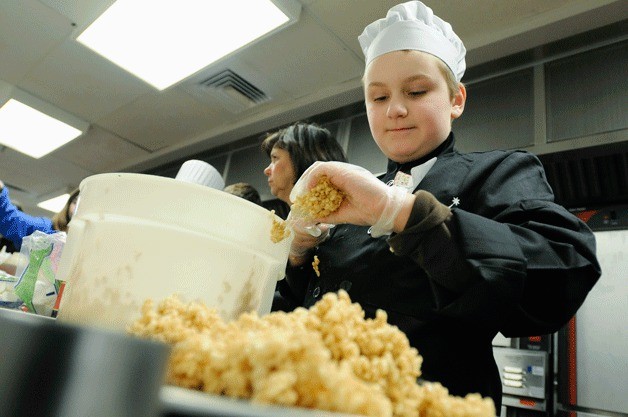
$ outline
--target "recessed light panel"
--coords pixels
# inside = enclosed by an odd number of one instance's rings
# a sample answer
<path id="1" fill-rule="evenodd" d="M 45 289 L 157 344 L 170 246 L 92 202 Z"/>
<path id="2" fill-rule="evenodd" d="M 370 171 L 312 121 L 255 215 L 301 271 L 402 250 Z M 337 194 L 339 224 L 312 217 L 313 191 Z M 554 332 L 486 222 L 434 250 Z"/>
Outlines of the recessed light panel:
<path id="1" fill-rule="evenodd" d="M 0 143 L 35 158 L 40 158 L 82 134 L 81 130 L 75 128 L 35 109 L 15 99 L 10 99 L 0 109 Z"/>
<path id="2" fill-rule="evenodd" d="M 61 195 L 39 203 L 37 205 L 41 208 L 56 213 L 60 212 L 64 207 L 69 197 L 68 193 Z"/>
<path id="3" fill-rule="evenodd" d="M 267 33 L 288 22 L 289 18 L 271 1 L 264 0 L 118 0 L 78 36 L 77 40 L 112 62 L 160 90 L 164 89 L 183 79 Z"/>

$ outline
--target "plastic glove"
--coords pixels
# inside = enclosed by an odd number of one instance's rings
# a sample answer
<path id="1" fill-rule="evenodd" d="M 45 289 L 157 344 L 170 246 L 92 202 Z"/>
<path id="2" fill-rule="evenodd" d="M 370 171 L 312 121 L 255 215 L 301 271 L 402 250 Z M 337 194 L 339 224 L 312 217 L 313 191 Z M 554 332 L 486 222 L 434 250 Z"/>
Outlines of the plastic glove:
<path id="1" fill-rule="evenodd" d="M 317 222 L 312 217 L 298 209 L 293 206 L 286 220 L 288 224 L 293 230 L 302 232 L 306 232 L 313 237 L 319 237 L 322 232 L 318 225 L 320 224 Z"/>
<path id="2" fill-rule="evenodd" d="M 294 186 L 290 196 L 291 201 L 295 201 L 297 197 L 305 193 L 316 184 L 320 175 L 327 175 L 334 186 L 338 188 L 345 193 L 345 198 L 338 210 L 322 219 L 313 219 L 313 222 L 322 222 L 335 224 L 344 223 L 359 225 L 372 225 L 371 232 L 373 238 L 392 233 L 395 220 L 407 199 L 412 197 L 404 188 L 394 186 L 389 187 L 364 168 L 346 163 L 335 162 L 316 162 L 308 168 Z"/>
<path id="3" fill-rule="evenodd" d="M 294 237 L 291 244 L 290 251 L 290 257 L 303 258 L 312 249 L 329 237 L 329 229 L 334 225 L 324 224 L 319 224 L 313 225 L 309 222 L 294 218 L 291 211 L 287 219 L 287 224 L 291 227 Z"/>

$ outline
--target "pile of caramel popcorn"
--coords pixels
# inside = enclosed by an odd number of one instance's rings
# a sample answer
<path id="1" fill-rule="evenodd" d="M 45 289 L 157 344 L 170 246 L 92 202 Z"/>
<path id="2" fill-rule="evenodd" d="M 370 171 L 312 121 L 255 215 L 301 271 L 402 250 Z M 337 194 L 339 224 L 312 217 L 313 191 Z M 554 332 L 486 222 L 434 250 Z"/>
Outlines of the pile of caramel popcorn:
<path id="1" fill-rule="evenodd" d="M 220 395 L 249 399 L 257 403 L 301 407 L 381 417 L 490 417 L 495 415 L 493 401 L 472 393 L 464 398 L 450 396 L 447 390 L 438 383 L 417 384 L 422 358 L 409 344 L 406 336 L 396 327 L 388 324 L 386 312 L 379 310 L 374 319 L 365 319 L 363 309 L 356 303 L 352 303 L 347 293 L 342 290 L 339 294 L 329 293 L 310 309 L 299 308 L 290 313 L 275 312 L 259 318 L 256 313 L 244 313 L 237 320 L 227 323 L 213 310 L 197 302 L 185 303 L 172 296 L 155 306 L 150 299 L 144 303 L 141 317 L 129 327 L 129 332 L 137 336 L 165 342 L 173 346 L 167 372 L 167 383 Z"/>

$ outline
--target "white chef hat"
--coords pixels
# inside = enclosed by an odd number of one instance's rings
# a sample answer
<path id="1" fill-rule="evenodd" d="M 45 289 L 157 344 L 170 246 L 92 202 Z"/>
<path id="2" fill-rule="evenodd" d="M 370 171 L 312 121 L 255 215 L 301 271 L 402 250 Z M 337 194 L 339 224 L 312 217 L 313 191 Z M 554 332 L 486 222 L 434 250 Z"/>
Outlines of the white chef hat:
<path id="1" fill-rule="evenodd" d="M 220 190 L 223 190 L 225 183 L 220 173 L 210 164 L 204 161 L 198 160 L 188 160 L 182 164 L 175 178 L 180 181 L 202 185 Z"/>
<path id="2" fill-rule="evenodd" d="M 461 40 L 454 32 L 451 25 L 433 14 L 433 10 L 419 1 L 410 1 L 395 6 L 390 9 L 385 17 L 374 22 L 367 26 L 358 38 L 366 59 L 366 65 L 379 56 L 389 52 L 400 50 L 416 50 L 429 53 L 439 58 L 447 65 L 454 75 L 457 81 L 461 80 L 466 68 L 465 57 L 466 50 Z"/>

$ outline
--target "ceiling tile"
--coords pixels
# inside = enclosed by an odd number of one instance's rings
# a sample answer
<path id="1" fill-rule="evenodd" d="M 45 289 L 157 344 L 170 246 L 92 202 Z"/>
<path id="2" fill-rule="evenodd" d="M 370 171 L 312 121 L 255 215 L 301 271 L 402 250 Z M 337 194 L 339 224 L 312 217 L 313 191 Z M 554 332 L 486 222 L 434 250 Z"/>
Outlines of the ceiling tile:
<path id="1" fill-rule="evenodd" d="M 71 22 L 66 17 L 34 0 L 1 0 L 0 5 L 0 78 L 13 84 L 17 84 L 21 79 L 31 71 L 33 67 L 72 32 Z"/>
<path id="2" fill-rule="evenodd" d="M 348 51 L 344 44 L 340 42 L 336 36 L 323 27 L 309 14 L 304 10 L 299 21 L 285 30 L 274 35 L 256 45 L 243 51 L 238 56 L 238 61 L 252 68 L 263 74 L 273 83 L 291 94 L 293 98 L 301 97 L 320 90 L 321 86 L 332 86 L 357 77 L 361 77 L 362 67 L 361 59 Z"/>
<path id="3" fill-rule="evenodd" d="M 116 1 L 114 0 L 38 0 L 42 3 L 57 11 L 75 23 L 80 31 L 85 26 L 90 24 L 112 4 Z"/>
<path id="4" fill-rule="evenodd" d="M 363 68 L 364 57 L 357 39 L 365 27 L 376 19 L 384 17 L 389 9 L 401 2 L 394 0 L 366 1 L 360 0 L 345 0 L 341 1 L 327 0 L 320 0 L 311 4 L 307 9 L 320 24 L 336 35 L 340 42 L 347 46 L 357 58 L 361 64 L 361 71 Z"/>
<path id="5" fill-rule="evenodd" d="M 0 152 L 0 180 L 25 191 L 20 193 L 12 193 L 11 197 L 19 200 L 24 207 L 25 211 L 32 214 L 39 210 L 34 206 L 45 197 L 51 197 L 75 188 L 85 178 L 93 174 L 92 170 L 84 169 L 54 156 L 54 152 L 47 155 L 37 160 L 9 148 L 4 147 Z"/>
<path id="6" fill-rule="evenodd" d="M 54 156 L 61 160 L 66 161 L 80 167 L 95 173 L 114 172 L 119 170 L 124 161 L 149 155 L 149 152 L 119 137 L 112 133 L 95 126 L 90 128 L 88 134 L 70 142 L 56 151 Z"/>
<path id="7" fill-rule="evenodd" d="M 26 155 L 8 148 L 4 148 L 0 153 L 0 178 L 4 177 L 8 179 L 7 181 L 21 188 L 30 190 L 37 194 L 46 193 L 55 187 L 67 187 L 77 185 L 85 177 L 95 173 L 91 170 L 85 169 L 55 157 L 54 152 L 44 156 L 36 160 Z M 28 170 L 23 168 L 28 166 Z"/>
<path id="8" fill-rule="evenodd" d="M 155 91 L 152 87 L 138 79 L 72 39 L 69 39 L 58 48 L 52 52 L 35 68 L 29 74 L 19 86 L 25 90 L 57 105 L 63 109 L 89 122 L 94 122 L 144 94 Z"/>
<path id="9" fill-rule="evenodd" d="M 147 94 L 98 121 L 102 127 L 130 141 L 148 151 L 155 151 L 187 140 L 213 128 L 224 125 L 233 119 L 235 116 L 219 108 L 213 108 L 198 101 L 183 91 L 174 88 L 157 93 Z"/>

